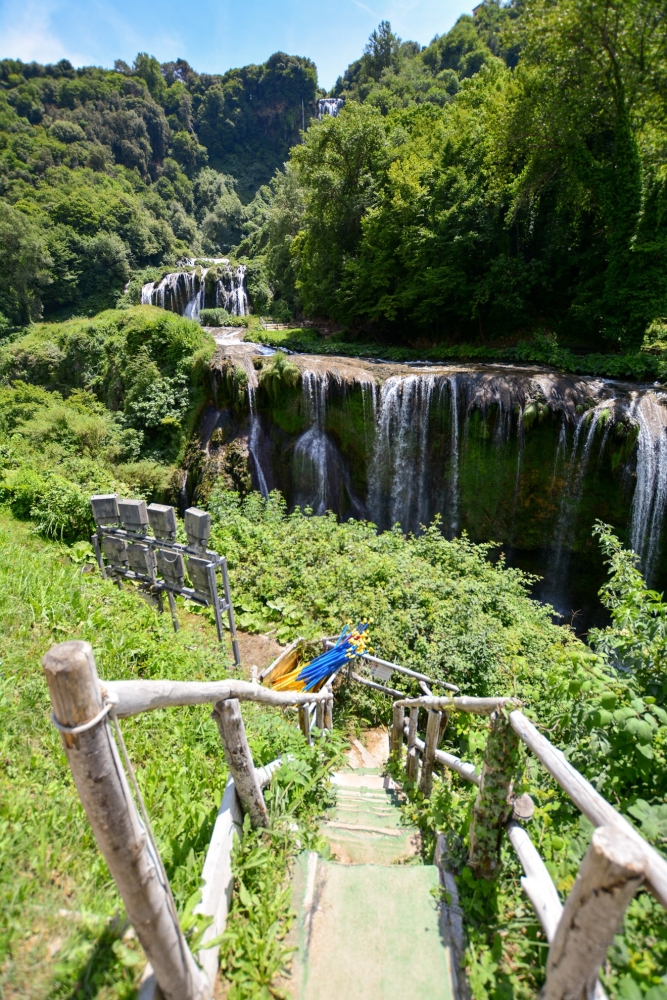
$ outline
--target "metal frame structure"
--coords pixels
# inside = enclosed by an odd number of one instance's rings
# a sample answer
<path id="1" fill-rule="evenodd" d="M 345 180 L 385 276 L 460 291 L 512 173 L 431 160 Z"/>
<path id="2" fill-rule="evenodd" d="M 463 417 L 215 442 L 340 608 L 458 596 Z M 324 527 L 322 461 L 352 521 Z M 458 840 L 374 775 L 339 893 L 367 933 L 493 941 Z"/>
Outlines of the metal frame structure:
<path id="1" fill-rule="evenodd" d="M 162 595 L 166 592 L 175 632 L 179 627 L 174 596 L 179 595 L 200 605 L 213 607 L 219 642 L 223 642 L 223 613 L 227 614 L 235 663 L 241 664 L 226 558 L 206 547 L 210 525 L 210 514 L 191 507 L 185 512 L 188 545 L 175 541 L 175 508 L 154 504 L 147 508 L 143 501 L 125 501 L 112 494 L 90 498 L 97 527 L 91 539 L 102 578 L 112 577 L 120 587 L 123 579 L 134 581 L 156 597 L 159 611 L 163 611 Z M 165 537 L 147 534 L 148 519 L 146 515 L 155 514 L 169 530 L 161 532 Z M 113 546 L 104 546 L 105 539 L 116 539 L 121 543 L 117 549 L 127 558 L 115 560 L 109 551 Z M 123 521 L 123 507 L 139 514 L 135 522 Z M 195 587 L 184 586 L 184 555 L 187 559 L 187 570 Z M 224 597 L 219 596 L 217 578 L 218 567 L 221 575 Z M 146 572 L 142 572 L 135 567 L 143 561 Z M 174 565 L 175 573 L 167 575 L 170 564 Z M 129 566 L 130 557 L 134 557 L 135 569 Z"/>

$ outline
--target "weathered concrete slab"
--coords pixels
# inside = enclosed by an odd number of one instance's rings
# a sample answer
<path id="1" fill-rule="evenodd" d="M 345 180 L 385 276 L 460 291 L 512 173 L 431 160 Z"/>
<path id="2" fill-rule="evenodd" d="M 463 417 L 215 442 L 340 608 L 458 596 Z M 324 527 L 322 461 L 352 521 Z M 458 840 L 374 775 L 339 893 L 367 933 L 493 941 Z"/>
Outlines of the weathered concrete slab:
<path id="1" fill-rule="evenodd" d="M 439 907 L 432 893 L 439 883 L 435 866 L 341 865 L 319 859 L 307 930 L 304 925 L 302 909 L 300 950 L 291 987 L 297 1000 L 420 1000 L 426 997 L 453 1000 L 450 950 L 441 938 Z"/>

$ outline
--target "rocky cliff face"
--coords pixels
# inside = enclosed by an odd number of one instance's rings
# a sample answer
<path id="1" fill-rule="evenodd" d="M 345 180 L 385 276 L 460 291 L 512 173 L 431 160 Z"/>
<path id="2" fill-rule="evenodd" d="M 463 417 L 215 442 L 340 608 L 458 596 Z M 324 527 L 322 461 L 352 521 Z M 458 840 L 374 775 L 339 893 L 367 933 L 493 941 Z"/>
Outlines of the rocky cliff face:
<path id="1" fill-rule="evenodd" d="M 282 490 L 291 506 L 310 507 L 316 515 L 332 509 L 341 517 L 367 518 L 382 528 L 418 532 L 435 520 L 448 537 L 466 531 L 474 541 L 498 543 L 510 562 L 545 575 L 536 592 L 566 614 L 591 601 L 604 572 L 590 529 L 597 518 L 609 522 L 636 551 L 643 571 L 655 585 L 667 580 L 663 525 L 667 495 L 667 395 L 648 387 L 566 375 L 542 369 L 484 365 L 416 366 L 361 364 L 348 359 L 293 356 L 289 360 L 252 357 L 252 346 L 244 345 L 245 354 L 232 358 L 223 353 L 214 364 L 211 389 L 222 424 L 233 424 L 232 438 L 241 436 L 250 450 L 248 470 L 255 488 Z"/>

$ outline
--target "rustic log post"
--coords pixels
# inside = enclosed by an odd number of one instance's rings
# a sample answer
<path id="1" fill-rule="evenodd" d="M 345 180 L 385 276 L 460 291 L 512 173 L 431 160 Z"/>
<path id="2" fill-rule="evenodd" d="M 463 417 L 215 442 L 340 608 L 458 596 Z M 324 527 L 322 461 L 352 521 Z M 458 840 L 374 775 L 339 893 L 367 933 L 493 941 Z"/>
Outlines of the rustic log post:
<path id="1" fill-rule="evenodd" d="M 409 717 L 408 744 L 408 751 L 414 747 L 417 733 L 419 714 L 419 707 L 414 707 L 410 709 Z"/>
<path id="2" fill-rule="evenodd" d="M 393 721 L 391 735 L 391 745 L 390 752 L 391 760 L 396 764 L 400 764 L 402 759 L 403 739 L 404 723 L 405 711 L 403 707 L 393 705 Z"/>
<path id="3" fill-rule="evenodd" d="M 333 708 L 334 700 L 332 695 L 325 703 L 325 726 L 329 731 L 333 731 Z"/>
<path id="4" fill-rule="evenodd" d="M 50 694 L 54 719 L 61 729 L 63 744 L 76 786 L 95 837 L 125 905 L 128 916 L 151 965 L 165 1000 L 197 1000 L 210 995 L 207 979 L 197 966 L 184 938 L 174 910 L 169 888 L 153 854 L 129 788 L 107 718 L 91 646 L 86 642 L 72 641 L 53 646 L 42 660 Z M 85 731 L 79 728 L 93 722 Z"/>
<path id="5" fill-rule="evenodd" d="M 407 753 L 406 762 L 406 775 L 407 781 L 416 784 L 418 780 L 419 768 L 419 754 L 416 747 L 412 747 Z"/>
<path id="6" fill-rule="evenodd" d="M 492 879 L 498 876 L 501 867 L 500 850 L 502 831 L 512 812 L 512 806 L 509 800 L 513 783 L 516 779 L 520 764 L 519 739 L 504 714 L 495 711 L 491 717 L 479 792 L 474 806 L 470 835 L 469 865 L 476 876 Z"/>
<path id="7" fill-rule="evenodd" d="M 312 744 L 310 721 L 310 706 L 307 704 L 300 705 L 298 710 L 299 726 L 307 743 Z"/>
<path id="8" fill-rule="evenodd" d="M 420 784 L 420 791 L 426 798 L 431 795 L 433 780 L 433 771 L 440 729 L 441 713 L 436 711 L 430 710 L 428 714 L 427 729 L 425 740 L 425 746 L 422 760 L 422 764 Z"/>
<path id="9" fill-rule="evenodd" d="M 318 701 L 316 704 L 316 727 L 321 731 L 326 728 L 326 723 L 325 719 L 326 711 L 326 703 L 322 701 Z"/>
<path id="10" fill-rule="evenodd" d="M 248 813 L 253 827 L 267 827 L 269 823 L 267 810 L 248 744 L 239 701 L 231 698 L 218 701 L 215 705 L 212 713 L 220 733 L 228 766 L 244 811 Z"/>
<path id="11" fill-rule="evenodd" d="M 645 860 L 640 845 L 617 827 L 608 826 L 596 828 L 569 896 L 549 951 L 546 983 L 541 994 L 542 1000 L 587 1000 L 595 995 L 597 977 L 615 935 L 619 931 L 625 911 L 645 876 Z"/>

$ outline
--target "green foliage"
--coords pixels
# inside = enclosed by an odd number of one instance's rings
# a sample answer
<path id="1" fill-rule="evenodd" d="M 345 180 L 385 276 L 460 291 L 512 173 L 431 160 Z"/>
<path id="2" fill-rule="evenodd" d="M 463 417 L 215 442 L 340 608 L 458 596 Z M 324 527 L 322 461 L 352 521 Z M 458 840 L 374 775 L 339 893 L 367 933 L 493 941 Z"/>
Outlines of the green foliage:
<path id="1" fill-rule="evenodd" d="M 67 547 L 36 540 L 14 519 L 0 514 L 0 760 L 0 902 L 0 987 L 16 989 L 40 1000 L 91 995 L 134 997 L 145 959 L 126 922 L 121 903 L 89 827 L 68 770 L 59 735 L 51 724 L 48 693 L 38 661 L 51 644 L 72 637 L 92 641 L 101 677 L 132 678 L 219 679 L 229 659 L 215 640 L 215 630 L 179 609 L 182 630 L 174 636 L 168 616 L 160 616 L 129 590 L 121 592 L 69 559 Z M 331 799 L 324 780 L 342 747 L 338 736 L 307 747 L 294 722 L 271 710 L 244 705 L 244 719 L 254 758 L 258 766 L 289 752 L 290 760 L 279 770 L 269 803 L 273 823 L 267 833 L 249 831 L 235 855 L 236 890 L 224 951 L 236 996 L 255 996 L 244 983 L 268 983 L 287 958 L 283 938 L 290 921 L 285 891 L 287 866 L 300 846 L 318 847 L 315 817 Z M 194 947 L 204 927 L 192 912 L 199 894 L 201 869 L 228 776 L 219 735 L 206 707 L 151 714 L 121 724 L 188 937 Z M 259 896 L 262 902 L 247 912 L 248 899 Z"/>
<path id="2" fill-rule="evenodd" d="M 569 629 L 551 625 L 549 611 L 526 596 L 529 579 L 520 572 L 486 560 L 487 547 L 472 545 L 467 538 L 445 541 L 436 522 L 419 538 L 405 538 L 398 529 L 378 535 L 374 526 L 356 521 L 338 525 L 334 516 L 316 517 L 297 511 L 287 516 L 284 501 L 276 492 L 267 502 L 254 493 L 241 503 L 237 495 L 216 490 L 208 506 L 214 517 L 212 540 L 227 556 L 235 592 L 244 628 L 264 633 L 275 627 L 282 642 L 300 635 L 311 638 L 340 631 L 341 622 L 372 619 L 372 643 L 380 656 L 423 670 L 430 676 L 453 681 L 473 694 L 493 693 L 512 685 L 516 662 L 527 660 L 545 670 L 575 641 Z M 387 704 L 380 698 L 367 702 L 368 717 L 386 717 Z"/>
<path id="3" fill-rule="evenodd" d="M 260 223 L 265 260 L 271 259 L 307 315 L 335 320 L 361 338 L 426 346 L 476 341 L 483 351 L 545 326 L 565 343 L 595 354 L 603 343 L 620 354 L 636 355 L 648 328 L 667 314 L 664 147 L 666 31 L 658 1 L 616 0 L 607 8 L 579 0 L 501 6 L 489 0 L 422 51 L 412 43 L 400 43 L 385 22 L 372 37 L 365 55 L 339 81 L 334 92 L 347 100 L 339 115 L 313 124 L 289 160 L 300 188 L 301 209 L 289 226 L 290 261 L 279 261 L 286 239 Z"/>
<path id="4" fill-rule="evenodd" d="M 250 1000 L 257 997 L 286 997 L 285 993 L 274 985 L 278 973 L 285 970 L 292 949 L 285 944 L 285 937 L 295 915 L 289 908 L 290 888 L 288 882 L 289 866 L 303 849 L 326 851 L 326 843 L 317 834 L 317 819 L 326 807 L 333 804 L 333 796 L 324 779 L 342 756 L 344 740 L 335 732 L 325 738 L 319 737 L 315 729 L 312 747 L 305 744 L 298 730 L 293 730 L 289 756 L 275 773 L 266 795 L 270 818 L 269 830 L 252 830 L 247 816 L 244 821 L 243 841 L 236 844 L 232 864 L 235 881 L 235 894 L 229 921 L 223 937 L 221 964 L 227 979 L 231 981 L 230 1000 Z"/>
<path id="5" fill-rule="evenodd" d="M 213 309 L 204 309 L 200 311 L 200 319 L 203 326 L 218 327 L 247 327 L 250 321 L 249 316 L 235 316 L 220 307 Z"/>
<path id="6" fill-rule="evenodd" d="M 248 202 L 281 164 L 312 114 L 317 85 L 315 66 L 310 61 L 277 53 L 262 65 L 233 70 L 223 76 L 198 75 L 184 62 L 161 64 L 153 57 L 141 52 L 131 67 L 119 60 L 113 72 L 89 66 L 75 71 L 65 59 L 53 67 L 0 59 L 0 247 L 8 263 L 0 280 L 0 311 L 14 325 L 47 315 L 91 314 L 114 305 L 134 272 L 176 264 L 179 255 L 228 252 L 240 239 L 247 214 L 236 187 Z"/>
<path id="7" fill-rule="evenodd" d="M 171 464 L 182 456 L 203 399 L 206 364 L 215 346 L 198 324 L 149 306 L 102 314 L 94 320 L 36 326 L 1 350 L 0 369 L 6 380 L 0 383 L 0 499 L 20 518 L 31 519 L 42 534 L 71 541 L 89 536 L 92 525 L 89 502 L 90 494 L 119 491 L 162 502 L 175 500 L 174 470 Z"/>

